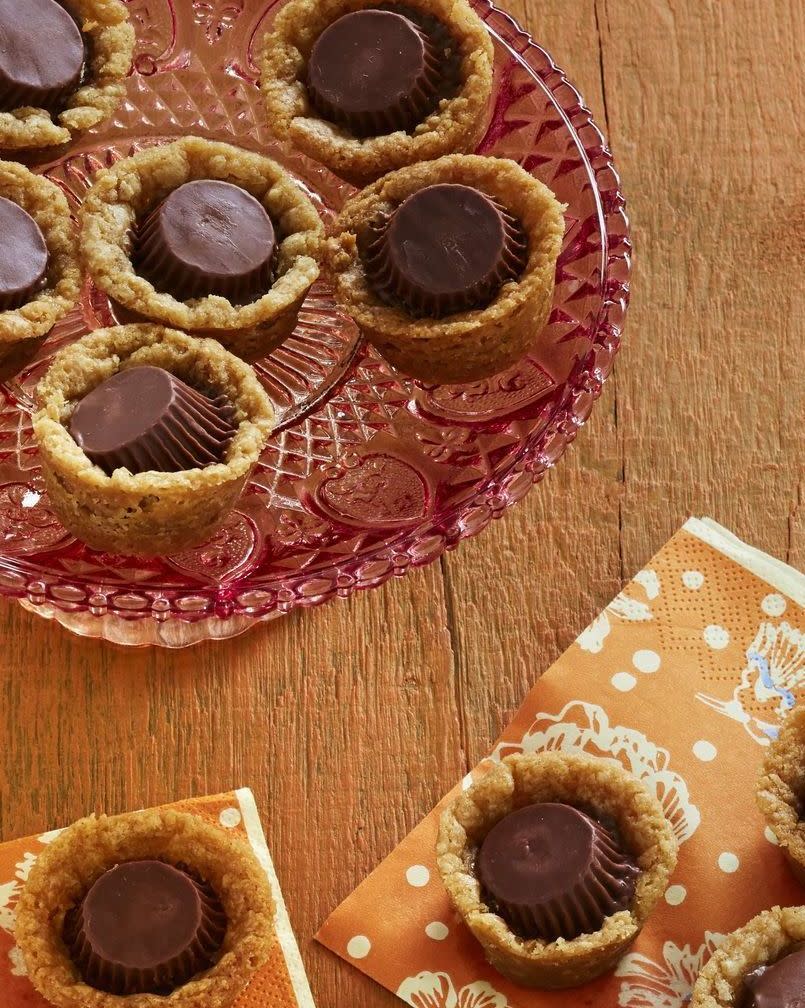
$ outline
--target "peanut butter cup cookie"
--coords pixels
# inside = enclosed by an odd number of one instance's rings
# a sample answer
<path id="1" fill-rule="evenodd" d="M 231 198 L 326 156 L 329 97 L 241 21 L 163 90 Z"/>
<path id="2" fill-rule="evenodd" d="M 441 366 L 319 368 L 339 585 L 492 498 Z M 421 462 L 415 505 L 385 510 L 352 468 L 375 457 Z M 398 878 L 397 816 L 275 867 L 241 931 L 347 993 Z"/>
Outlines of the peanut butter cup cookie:
<path id="1" fill-rule="evenodd" d="M 490 963 L 510 980 L 530 988 L 557 989 L 579 986 L 610 970 L 639 933 L 665 888 L 676 864 L 677 842 L 660 805 L 637 780 L 612 763 L 580 755 L 548 753 L 510 756 L 454 801 L 442 816 L 437 847 L 438 866 L 453 905 L 482 946 Z"/>
<path id="2" fill-rule="evenodd" d="M 145 150 L 99 173 L 81 209 L 81 252 L 86 268 L 97 285 L 137 319 L 153 320 L 215 339 L 243 359 L 254 360 L 267 354 L 292 334 L 303 299 L 318 276 L 323 226 L 313 203 L 288 174 L 274 161 L 229 145 L 188 137 L 165 146 Z"/>
<path id="3" fill-rule="evenodd" d="M 272 130 L 355 185 L 364 185 L 393 169 L 456 152 L 472 152 L 485 132 L 492 85 L 493 47 L 488 31 L 465 0 L 406 0 L 402 3 L 374 4 L 369 0 L 292 0 L 279 13 L 263 44 L 261 83 Z"/>
<path id="4" fill-rule="evenodd" d="M 131 67 L 134 37 L 126 6 L 119 0 L 43 0 L 0 0 L 0 32 L 4 43 L 0 49 L 0 149 L 46 148 L 67 143 L 78 133 L 89 129 L 110 116 L 124 95 L 123 82 Z"/>
<path id="5" fill-rule="evenodd" d="M 414 378 L 433 383 L 473 382 L 510 367 L 534 344 L 543 329 L 552 305 L 556 265 L 564 232 L 563 208 L 548 189 L 512 161 L 468 155 L 455 155 L 392 172 L 348 201 L 327 247 L 338 300 L 357 323 L 370 343 L 395 367 Z"/>
<path id="6" fill-rule="evenodd" d="M 805 707 L 799 707 L 790 713 L 781 730 L 778 738 L 773 741 L 767 752 L 757 792 L 758 805 L 786 855 L 793 871 L 799 882 L 805 885 Z"/>
<path id="7" fill-rule="evenodd" d="M 275 412 L 251 368 L 212 341 L 151 325 L 132 325 L 93 332 L 60 352 L 37 389 L 40 407 L 32 423 L 41 454 L 42 471 L 54 512 L 74 535 L 93 547 L 110 553 L 160 555 L 191 548 L 207 540 L 225 520 L 241 493 L 273 427 Z"/>
<path id="8" fill-rule="evenodd" d="M 227 1008 L 247 986 L 253 974 L 266 962 L 273 938 L 273 903 L 264 874 L 249 847 L 195 816 L 171 810 L 158 810 L 111 817 L 87 818 L 67 829 L 43 851 L 30 873 L 17 910 L 16 935 L 33 986 L 57 1008 Z"/>
<path id="9" fill-rule="evenodd" d="M 801 1008 L 805 994 L 805 906 L 788 908 L 777 907 L 760 914 L 727 938 L 699 973 L 692 996 L 691 1008 Z"/>
<path id="10" fill-rule="evenodd" d="M 12 162 L 0 161 L 0 381 L 12 377 L 32 356 L 53 327 L 74 305 L 79 295 L 80 281 L 75 232 L 67 201 L 59 188 L 47 179 L 32 174 L 27 168 Z"/>

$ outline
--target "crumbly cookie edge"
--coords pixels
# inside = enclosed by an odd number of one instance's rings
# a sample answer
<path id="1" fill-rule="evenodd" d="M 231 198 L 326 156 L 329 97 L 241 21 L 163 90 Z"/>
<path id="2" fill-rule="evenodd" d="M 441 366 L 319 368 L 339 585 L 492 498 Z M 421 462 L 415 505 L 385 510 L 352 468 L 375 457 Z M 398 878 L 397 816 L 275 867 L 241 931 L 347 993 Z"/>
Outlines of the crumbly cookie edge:
<path id="1" fill-rule="evenodd" d="M 631 944 L 665 890 L 676 863 L 678 843 L 660 805 L 639 781 L 611 762 L 582 755 L 558 753 L 510 755 L 454 801 L 442 814 L 437 845 L 437 863 L 451 902 L 484 948 L 493 965 L 516 982 L 547 988 L 578 986 L 613 967 L 620 955 Z M 544 800 L 576 801 L 614 819 L 642 871 L 631 908 L 608 917 L 600 931 L 568 941 L 560 939 L 550 943 L 519 938 L 483 902 L 479 884 L 472 869 L 474 849 L 494 824 L 518 806 Z"/>
<path id="2" fill-rule="evenodd" d="M 88 817 L 67 829 L 43 851 L 31 871 L 17 909 L 16 934 L 33 985 L 57 1008 L 186 1008 L 227 1008 L 266 960 L 274 939 L 273 923 L 275 908 L 264 873 L 248 845 L 199 817 L 169 809 L 109 817 Z M 221 957 L 214 967 L 166 997 L 145 994 L 122 997 L 96 990 L 83 983 L 60 937 L 65 913 L 101 873 L 123 860 L 161 856 L 173 863 L 186 862 L 210 882 L 223 904 L 230 922 Z"/>
<path id="3" fill-rule="evenodd" d="M 76 136 L 108 118 L 120 103 L 125 91 L 123 82 L 130 70 L 136 38 L 125 5 L 119 0 L 64 0 L 64 5 L 82 25 L 82 30 L 92 41 L 92 72 L 90 80 L 74 92 L 63 111 L 54 117 L 44 109 L 25 107 L 9 112 L 0 113 L 0 147 L 8 150 L 55 147 L 67 143 Z"/>

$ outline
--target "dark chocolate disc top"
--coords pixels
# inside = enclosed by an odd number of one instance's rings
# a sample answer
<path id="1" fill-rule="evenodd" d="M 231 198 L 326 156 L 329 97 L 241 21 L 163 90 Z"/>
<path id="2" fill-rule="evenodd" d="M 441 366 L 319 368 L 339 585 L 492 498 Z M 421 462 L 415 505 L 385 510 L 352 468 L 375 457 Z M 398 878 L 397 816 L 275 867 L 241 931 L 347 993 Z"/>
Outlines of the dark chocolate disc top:
<path id="1" fill-rule="evenodd" d="M 141 366 L 122 370 L 100 384 L 77 404 L 69 421 L 69 432 L 86 455 L 109 475 L 121 467 L 134 474 L 150 471 L 169 473 L 201 468 L 224 461 L 227 449 L 237 430 L 235 411 L 226 396 L 206 396 L 160 367 Z"/>
<path id="2" fill-rule="evenodd" d="M 805 1008 L 805 942 L 798 945 L 775 963 L 758 967 L 745 977 L 743 994 L 738 1003 L 740 1008 Z"/>
<path id="3" fill-rule="evenodd" d="M 483 192 L 468 186 L 455 184 L 438 184 L 423 189 L 410 196 L 394 211 L 371 222 L 359 245 L 367 277 L 376 294 L 389 305 L 401 306 L 412 316 L 437 319 L 458 312 L 486 307 L 492 302 L 506 282 L 519 279 L 528 263 L 528 243 L 520 224 L 511 214 Z"/>
<path id="4" fill-rule="evenodd" d="M 514 932 L 524 938 L 538 938 L 548 942 L 561 938 L 569 940 L 599 931 L 605 918 L 631 905 L 640 872 L 633 858 L 619 847 L 611 833 L 600 823 L 582 811 L 562 803 L 541 803 L 522 808 L 506 816 L 490 831 L 479 849 L 476 866 L 484 901 L 503 918 Z"/>
<path id="5" fill-rule="evenodd" d="M 439 51 L 424 30 L 411 19 L 392 9 L 365 9 L 349 13 L 334 21 L 316 40 L 309 59 L 307 74 L 308 94 L 317 112 L 328 120 L 342 126 L 358 137 L 378 136 L 411 129 L 426 118 L 438 106 L 441 75 Z"/>
<path id="6" fill-rule="evenodd" d="M 61 110 L 68 96 L 80 86 L 85 59 L 84 41 L 77 23 L 64 7 L 54 0 L 0 0 L 0 111 L 9 112 L 22 107 L 41 108 L 51 112 Z"/>
<path id="7" fill-rule="evenodd" d="M 32 217 L 16 203 L 0 197 L 0 311 L 12 310 L 22 306 L 44 287 L 48 263 L 48 251 L 42 232 Z"/>
<path id="8" fill-rule="evenodd" d="M 171 193 L 141 224 L 136 237 L 133 261 L 139 273 L 151 281 L 156 289 L 183 301 L 215 295 L 226 298 L 234 305 L 248 304 L 264 295 L 272 284 L 272 270 L 277 243 L 276 233 L 270 216 L 256 198 L 238 186 L 218 180 L 197 180 L 183 184 Z"/>
<path id="9" fill-rule="evenodd" d="M 144 993 L 167 994 L 213 965 L 226 933 L 227 921 L 219 900 L 210 886 L 189 873 L 183 866 L 175 867 L 160 861 L 143 860 L 123 863 L 105 872 L 92 886 L 79 905 L 69 912 L 65 918 L 64 941 L 85 982 L 96 989 L 119 995 Z"/>

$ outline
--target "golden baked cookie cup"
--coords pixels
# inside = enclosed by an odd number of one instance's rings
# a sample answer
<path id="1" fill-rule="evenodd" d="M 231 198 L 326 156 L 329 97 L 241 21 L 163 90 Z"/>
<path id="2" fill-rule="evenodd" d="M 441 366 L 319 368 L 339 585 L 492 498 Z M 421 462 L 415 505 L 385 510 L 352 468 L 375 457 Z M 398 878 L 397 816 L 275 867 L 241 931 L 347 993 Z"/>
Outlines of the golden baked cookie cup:
<path id="1" fill-rule="evenodd" d="M 320 34 L 342 15 L 362 9 L 380 6 L 372 0 L 292 0 L 278 13 L 271 31 L 265 37 L 260 58 L 261 82 L 269 123 L 275 133 L 356 186 L 363 186 L 396 168 L 440 157 L 448 153 L 475 151 L 487 129 L 493 74 L 494 50 L 489 33 L 466 0 L 406 0 L 401 5 L 438 18 L 452 34 L 460 54 L 460 87 L 455 97 L 443 99 L 436 110 L 410 133 L 402 131 L 361 140 L 339 126 L 322 119 L 310 102 L 304 78 L 310 53 Z"/>
<path id="2" fill-rule="evenodd" d="M 489 963 L 502 974 L 521 986 L 545 989 L 560 989 L 579 986 L 611 970 L 639 933 L 658 900 L 663 896 L 677 860 L 678 843 L 658 801 L 640 783 L 615 763 L 587 756 L 554 752 L 509 756 L 460 796 L 442 813 L 437 844 L 438 867 L 452 904 L 483 948 Z M 477 850 L 488 833 L 502 818 L 519 808 L 541 802 L 559 802 L 582 807 L 616 823 L 623 842 L 641 870 L 631 908 L 609 916 L 599 931 L 569 940 L 546 941 L 519 937 L 485 904 L 474 866 Z"/>
<path id="3" fill-rule="evenodd" d="M 397 369 L 424 382 L 445 384 L 476 381 L 511 367 L 532 347 L 544 328 L 552 306 L 557 261 L 565 229 L 562 206 L 550 190 L 512 161 L 471 155 L 454 155 L 392 172 L 350 199 L 339 217 L 327 247 L 328 263 L 335 281 L 337 301 L 355 321 L 368 341 Z M 372 289 L 359 249 L 359 236 L 373 219 L 396 208 L 409 196 L 430 185 L 445 183 L 461 184 L 475 188 L 496 200 L 520 221 L 528 240 L 528 261 L 521 279 L 506 283 L 486 308 L 455 313 L 439 320 L 413 317 L 403 308 L 388 306 Z"/>
<path id="4" fill-rule="evenodd" d="M 59 0 L 75 18 L 88 42 L 89 71 L 85 82 L 68 98 L 64 110 L 54 115 L 44 109 L 25 107 L 0 114 L 0 149 L 11 150 L 52 147 L 62 145 L 111 116 L 125 95 L 124 81 L 131 68 L 135 37 L 126 6 L 121 0 Z"/>
<path id="5" fill-rule="evenodd" d="M 56 323 L 70 311 L 79 297 L 81 280 L 75 230 L 67 201 L 61 190 L 48 179 L 35 175 L 22 165 L 0 160 L 0 196 L 17 204 L 33 218 L 42 233 L 48 250 L 49 260 L 45 287 L 20 308 L 0 312 L 0 381 L 10 378 L 26 363 Z"/>
<path id="6" fill-rule="evenodd" d="M 250 847 L 197 816 L 166 809 L 108 817 L 90 817 L 77 822 L 46 847 L 31 870 L 17 908 L 15 936 L 33 986 L 56 1008 L 227 1008 L 247 986 L 253 974 L 265 964 L 274 939 L 274 906 L 265 875 Z M 65 916 L 101 875 L 123 861 L 156 860 L 187 866 L 212 886 L 225 911 L 228 927 L 216 964 L 164 997 L 150 994 L 112 995 L 85 984 L 62 939 Z"/>
<path id="7" fill-rule="evenodd" d="M 167 145 L 144 150 L 98 173 L 80 211 L 80 249 L 85 268 L 99 288 L 139 319 L 151 320 L 196 334 L 212 337 L 243 359 L 251 361 L 266 355 L 293 333 L 301 304 L 318 276 L 324 227 L 311 200 L 280 165 L 265 157 L 225 144 L 188 136 Z M 200 178 L 222 180 L 241 187 L 261 202 L 274 222 L 279 238 L 276 281 L 264 295 L 248 305 L 236 306 L 217 294 L 184 302 L 156 290 L 148 280 L 138 274 L 131 260 L 131 233 L 135 223 L 179 186 Z"/>
<path id="8" fill-rule="evenodd" d="M 757 790 L 757 804 L 785 854 L 796 879 L 805 886 L 805 822 L 802 817 L 805 806 L 805 707 L 801 706 L 790 713 L 783 726 L 777 739 L 772 742 L 767 752 Z"/>
<path id="9" fill-rule="evenodd" d="M 155 325 L 132 325 L 95 331 L 59 352 L 37 389 L 38 409 L 32 421 L 51 507 L 69 531 L 93 548 L 111 553 L 148 556 L 174 553 L 202 544 L 221 526 L 239 498 L 275 422 L 274 409 L 251 368 L 212 340 L 197 338 Z M 222 463 L 174 473 L 148 472 L 133 474 L 120 468 L 110 476 L 90 461 L 69 433 L 67 425 L 77 403 L 98 385 L 124 368 L 149 365 L 161 367 L 192 385 L 225 394 L 236 411 L 237 430 Z"/>
<path id="10" fill-rule="evenodd" d="M 777 961 L 800 943 L 805 942 L 805 906 L 788 908 L 775 907 L 758 915 L 741 928 L 727 937 L 700 972 L 696 981 L 689 1008 L 734 1008 L 742 991 L 744 979 L 750 972 L 760 966 Z"/>

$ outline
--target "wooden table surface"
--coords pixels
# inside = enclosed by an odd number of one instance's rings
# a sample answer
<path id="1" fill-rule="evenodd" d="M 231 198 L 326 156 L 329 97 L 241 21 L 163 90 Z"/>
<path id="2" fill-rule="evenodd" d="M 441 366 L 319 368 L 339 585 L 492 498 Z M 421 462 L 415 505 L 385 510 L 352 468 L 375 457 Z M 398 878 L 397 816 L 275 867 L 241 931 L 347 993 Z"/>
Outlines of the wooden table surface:
<path id="1" fill-rule="evenodd" d="M 311 940 L 323 919 L 487 749 L 533 682 L 689 515 L 711 515 L 751 543 L 799 567 L 805 558 L 802 503 L 803 337 L 802 261 L 805 214 L 801 184 L 801 51 L 805 43 L 805 6 L 794 0 L 510 0 L 510 9 L 575 81 L 611 142 L 630 206 L 637 263 L 625 348 L 589 425 L 555 471 L 504 519 L 434 566 L 354 599 L 286 617 L 232 642 L 206 645 L 181 653 L 124 650 L 76 639 L 12 604 L 0 605 L 0 839 L 64 825 L 91 810 L 121 811 L 248 783 L 255 791 L 319 1008 L 393 1006 L 397 1000 Z"/>

